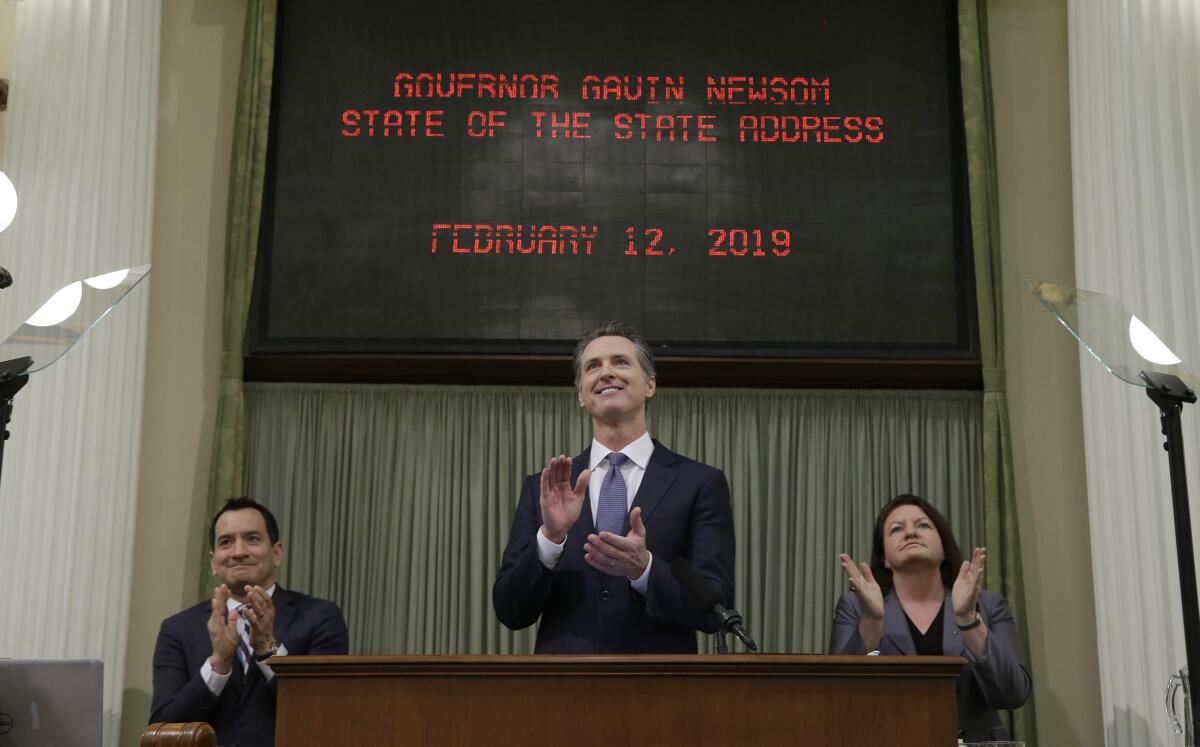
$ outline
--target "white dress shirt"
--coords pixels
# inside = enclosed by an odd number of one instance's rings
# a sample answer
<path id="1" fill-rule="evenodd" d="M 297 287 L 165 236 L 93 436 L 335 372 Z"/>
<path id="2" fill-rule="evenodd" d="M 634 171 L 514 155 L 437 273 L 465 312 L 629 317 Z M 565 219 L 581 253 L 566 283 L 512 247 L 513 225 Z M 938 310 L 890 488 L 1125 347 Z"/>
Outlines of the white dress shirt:
<path id="1" fill-rule="evenodd" d="M 654 448 L 651 438 L 647 432 L 617 451 L 628 457 L 619 469 L 626 486 L 627 502 L 627 512 L 631 508 L 644 475 Z M 589 467 L 592 471 L 588 486 L 594 525 L 597 515 L 600 489 L 604 478 L 610 468 L 607 457 L 613 451 L 593 438 L 589 459 Z M 565 546 L 565 539 L 560 545 L 553 542 L 539 530 L 537 534 L 538 552 L 541 562 L 549 569 L 555 568 Z M 651 555 L 645 570 L 638 579 L 631 581 L 632 588 L 643 596 L 647 589 L 650 569 L 653 559 Z"/>

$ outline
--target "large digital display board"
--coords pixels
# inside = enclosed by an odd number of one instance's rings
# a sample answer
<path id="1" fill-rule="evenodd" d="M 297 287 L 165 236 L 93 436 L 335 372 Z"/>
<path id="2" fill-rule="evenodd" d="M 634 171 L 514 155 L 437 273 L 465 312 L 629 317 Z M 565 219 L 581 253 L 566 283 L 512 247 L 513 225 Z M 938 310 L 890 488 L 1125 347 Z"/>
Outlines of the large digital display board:
<path id="1" fill-rule="evenodd" d="M 665 356 L 974 358 L 976 354 L 955 4 L 944 0 L 599 3 L 446 1 L 438 3 L 290 0 L 280 3 L 267 186 L 249 351 L 507 354 L 562 353 L 564 343 L 601 319 L 633 321 Z"/>

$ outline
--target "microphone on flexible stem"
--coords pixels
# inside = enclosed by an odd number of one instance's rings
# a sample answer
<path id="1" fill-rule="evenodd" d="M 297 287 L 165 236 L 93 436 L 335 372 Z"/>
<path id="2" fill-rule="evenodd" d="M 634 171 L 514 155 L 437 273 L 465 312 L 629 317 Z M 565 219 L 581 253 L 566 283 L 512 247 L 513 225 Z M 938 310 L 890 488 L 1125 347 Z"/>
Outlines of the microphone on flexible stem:
<path id="1" fill-rule="evenodd" d="M 691 596 L 701 607 L 714 613 L 720 621 L 722 629 L 733 632 L 749 650 L 758 653 L 758 647 L 742 625 L 742 618 L 735 609 L 728 609 L 723 606 L 721 594 L 696 572 L 686 558 L 678 557 L 671 562 L 671 570 L 673 574 L 688 591 Z"/>

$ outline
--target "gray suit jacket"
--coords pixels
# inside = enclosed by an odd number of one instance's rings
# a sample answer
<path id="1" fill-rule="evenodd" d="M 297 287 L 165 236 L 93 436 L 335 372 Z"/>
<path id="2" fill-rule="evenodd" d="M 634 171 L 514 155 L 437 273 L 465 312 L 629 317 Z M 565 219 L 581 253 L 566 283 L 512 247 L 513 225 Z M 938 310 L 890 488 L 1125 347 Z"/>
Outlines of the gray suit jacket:
<path id="1" fill-rule="evenodd" d="M 968 661 L 956 682 L 956 699 L 959 734 L 968 741 L 1008 739 L 1009 735 L 1000 718 L 999 709 L 1014 709 L 1023 704 L 1030 694 L 1032 685 L 1028 668 L 1024 661 L 1013 618 L 1003 597 L 996 592 L 982 591 L 978 603 L 978 609 L 988 629 L 986 657 L 976 659 L 968 650 L 956 625 L 948 591 L 944 607 L 943 648 L 944 655 L 965 657 Z M 829 653 L 848 655 L 868 653 L 857 628 L 863 610 L 856 595 L 849 591 L 839 599 L 835 612 Z M 878 649 L 882 655 L 915 655 L 916 651 L 901 605 L 893 591 L 885 597 L 884 630 Z"/>

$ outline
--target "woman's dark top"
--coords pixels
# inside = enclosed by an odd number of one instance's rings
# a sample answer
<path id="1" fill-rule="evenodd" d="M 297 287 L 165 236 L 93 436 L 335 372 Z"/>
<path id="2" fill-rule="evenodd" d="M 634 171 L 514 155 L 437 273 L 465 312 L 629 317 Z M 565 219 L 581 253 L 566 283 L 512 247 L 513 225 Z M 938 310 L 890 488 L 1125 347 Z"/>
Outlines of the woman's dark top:
<path id="1" fill-rule="evenodd" d="M 905 612 L 905 619 L 914 643 L 917 655 L 943 656 L 943 623 L 945 610 L 942 606 L 925 633 L 921 632 Z"/>

